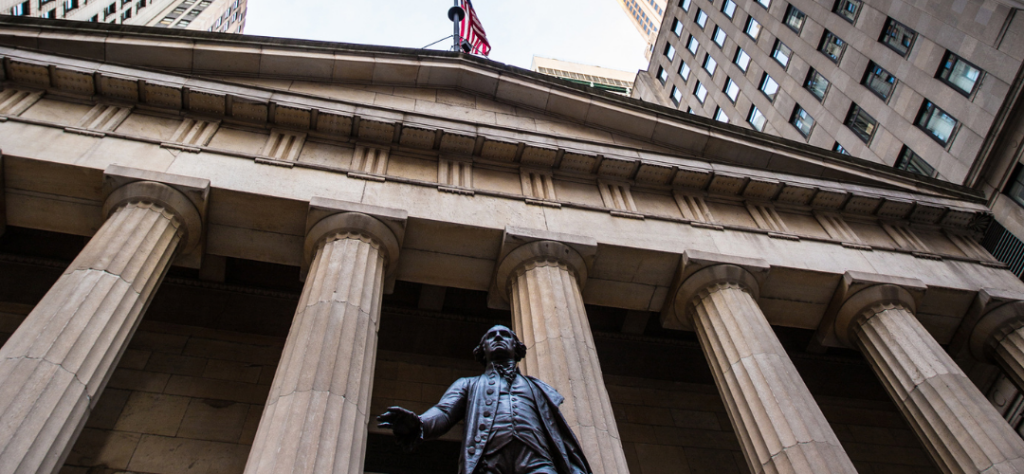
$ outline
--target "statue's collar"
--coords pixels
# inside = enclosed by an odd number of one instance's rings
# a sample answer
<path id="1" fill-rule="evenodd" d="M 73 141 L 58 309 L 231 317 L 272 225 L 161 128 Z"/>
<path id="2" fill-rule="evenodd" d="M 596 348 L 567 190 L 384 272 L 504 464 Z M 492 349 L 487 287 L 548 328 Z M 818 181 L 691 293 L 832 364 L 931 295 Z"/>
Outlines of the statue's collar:
<path id="1" fill-rule="evenodd" d="M 504 378 L 508 374 L 513 373 L 517 375 L 521 375 L 521 373 L 516 362 L 511 360 L 503 364 L 494 362 L 488 362 L 485 374 L 489 375 L 497 375 Z"/>

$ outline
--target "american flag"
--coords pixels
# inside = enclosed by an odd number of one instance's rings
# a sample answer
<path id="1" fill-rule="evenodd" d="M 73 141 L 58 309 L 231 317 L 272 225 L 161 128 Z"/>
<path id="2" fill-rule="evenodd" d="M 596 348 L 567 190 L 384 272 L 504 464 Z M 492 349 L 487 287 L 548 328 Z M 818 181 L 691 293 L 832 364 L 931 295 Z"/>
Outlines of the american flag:
<path id="1" fill-rule="evenodd" d="M 488 56 L 491 48 L 486 36 L 484 29 L 472 5 L 470 0 L 461 0 L 461 5 L 466 13 L 460 24 L 460 35 L 462 39 L 469 42 L 472 47 L 470 54 L 480 54 L 484 56 Z"/>

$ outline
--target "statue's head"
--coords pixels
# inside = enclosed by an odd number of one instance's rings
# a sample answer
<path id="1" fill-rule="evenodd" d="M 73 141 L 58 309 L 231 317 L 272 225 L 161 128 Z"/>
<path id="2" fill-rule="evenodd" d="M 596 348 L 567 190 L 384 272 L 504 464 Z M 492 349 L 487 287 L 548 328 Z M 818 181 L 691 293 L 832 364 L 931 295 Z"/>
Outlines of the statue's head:
<path id="1" fill-rule="evenodd" d="M 477 361 L 484 365 L 493 360 L 513 360 L 518 361 L 525 357 L 527 350 L 526 346 L 520 341 L 515 332 L 503 325 L 496 325 L 487 331 L 481 338 L 473 353 Z"/>

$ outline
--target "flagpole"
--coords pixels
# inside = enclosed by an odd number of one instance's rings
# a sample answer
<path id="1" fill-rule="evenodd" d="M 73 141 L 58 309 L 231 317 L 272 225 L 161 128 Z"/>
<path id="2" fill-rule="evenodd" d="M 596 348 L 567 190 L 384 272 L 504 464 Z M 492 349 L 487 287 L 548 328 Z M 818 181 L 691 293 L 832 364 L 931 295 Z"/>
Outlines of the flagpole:
<path id="1" fill-rule="evenodd" d="M 459 0 L 454 0 L 454 5 L 450 10 L 449 8 L 448 16 L 453 22 L 453 51 L 461 51 L 461 40 L 459 28 L 459 23 L 465 17 L 465 12 L 459 5 Z"/>

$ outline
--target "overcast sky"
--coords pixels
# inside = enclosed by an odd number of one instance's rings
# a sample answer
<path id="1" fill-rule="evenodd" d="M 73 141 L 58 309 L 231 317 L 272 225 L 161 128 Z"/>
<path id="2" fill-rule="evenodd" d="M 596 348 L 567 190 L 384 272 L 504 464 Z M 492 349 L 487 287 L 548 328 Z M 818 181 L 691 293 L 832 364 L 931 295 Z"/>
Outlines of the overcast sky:
<path id="1" fill-rule="evenodd" d="M 646 69 L 647 62 L 644 58 L 645 42 L 615 0 L 474 0 L 473 4 L 486 30 L 492 49 L 490 59 L 529 69 L 533 55 L 629 71 Z M 451 24 L 446 15 L 454 0 L 249 0 L 245 34 L 420 48 L 453 33 Z M 437 49 L 450 47 L 449 40 L 432 48 Z"/>

